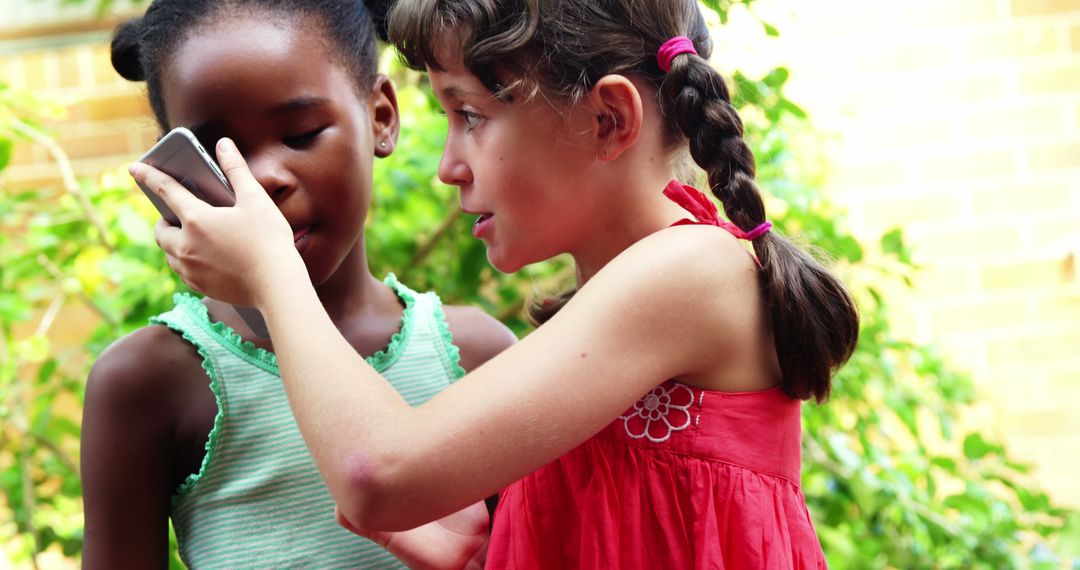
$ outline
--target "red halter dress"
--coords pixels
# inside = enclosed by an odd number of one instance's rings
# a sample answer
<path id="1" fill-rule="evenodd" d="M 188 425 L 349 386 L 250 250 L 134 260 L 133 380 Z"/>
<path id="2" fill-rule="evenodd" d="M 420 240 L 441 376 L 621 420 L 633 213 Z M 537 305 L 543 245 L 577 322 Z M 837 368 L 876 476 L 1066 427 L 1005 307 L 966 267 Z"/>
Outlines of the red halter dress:
<path id="1" fill-rule="evenodd" d="M 600 432 L 560 458 L 507 487 L 500 497 L 488 550 L 487 569 L 719 569 L 738 570 L 826 568 L 825 559 L 813 527 L 800 486 L 801 442 L 801 401 L 788 398 L 780 388 L 736 393 L 704 390 L 669 381 L 652 390 Z M 712 202 L 696 190 L 672 181 L 664 192 L 697 218 L 679 223 L 706 223 L 723 227 Z"/>

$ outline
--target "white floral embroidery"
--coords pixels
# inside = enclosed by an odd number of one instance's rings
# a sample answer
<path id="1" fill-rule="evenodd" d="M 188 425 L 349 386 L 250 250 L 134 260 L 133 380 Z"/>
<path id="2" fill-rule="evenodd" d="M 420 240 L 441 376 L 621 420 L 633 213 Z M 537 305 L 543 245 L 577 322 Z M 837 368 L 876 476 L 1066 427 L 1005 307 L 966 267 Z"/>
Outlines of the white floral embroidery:
<path id="1" fill-rule="evenodd" d="M 645 438 L 655 443 L 667 441 L 673 432 L 683 430 L 690 426 L 692 419 L 689 410 L 695 399 L 691 389 L 681 384 L 672 382 L 667 385 L 658 386 L 648 393 L 637 402 L 620 419 L 624 419 L 624 427 L 628 436 L 635 439 Z"/>

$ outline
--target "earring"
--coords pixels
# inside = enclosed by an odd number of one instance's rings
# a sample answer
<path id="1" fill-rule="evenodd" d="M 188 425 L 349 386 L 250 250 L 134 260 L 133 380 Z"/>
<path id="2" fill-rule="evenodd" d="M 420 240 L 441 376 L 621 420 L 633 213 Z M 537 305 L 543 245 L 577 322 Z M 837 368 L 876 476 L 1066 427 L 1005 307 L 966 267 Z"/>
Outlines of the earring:
<path id="1" fill-rule="evenodd" d="M 387 148 L 387 144 L 385 141 L 381 141 L 378 146 L 382 149 L 386 149 Z"/>

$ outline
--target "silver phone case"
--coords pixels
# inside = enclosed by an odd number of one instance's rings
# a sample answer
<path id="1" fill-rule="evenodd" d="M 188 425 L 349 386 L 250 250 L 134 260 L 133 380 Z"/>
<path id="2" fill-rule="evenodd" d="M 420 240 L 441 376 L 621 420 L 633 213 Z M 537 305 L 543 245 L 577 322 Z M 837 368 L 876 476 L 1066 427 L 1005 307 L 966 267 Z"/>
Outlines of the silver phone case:
<path id="1" fill-rule="evenodd" d="M 177 127 L 161 138 L 139 161 L 150 165 L 171 176 L 198 198 L 214 206 L 232 206 L 235 202 L 235 196 L 222 171 L 191 131 L 183 127 Z M 240 316 L 256 335 L 263 338 L 269 337 L 269 332 L 264 320 L 256 308 L 233 306 Z M 175 226 L 181 225 L 177 217 L 154 191 L 137 182 L 141 190 L 152 203 L 166 221 Z"/>

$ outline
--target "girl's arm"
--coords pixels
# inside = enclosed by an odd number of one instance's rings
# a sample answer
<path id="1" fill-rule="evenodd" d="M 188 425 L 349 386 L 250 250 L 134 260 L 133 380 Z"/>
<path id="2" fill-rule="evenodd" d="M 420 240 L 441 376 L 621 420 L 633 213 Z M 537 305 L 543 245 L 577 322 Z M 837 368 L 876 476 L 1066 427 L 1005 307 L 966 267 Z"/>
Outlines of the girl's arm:
<path id="1" fill-rule="evenodd" d="M 357 527 L 390 530 L 410 528 L 466 507 L 572 449 L 617 417 L 648 390 L 670 378 L 696 374 L 735 351 L 737 334 L 719 338 L 704 331 L 731 330 L 758 319 L 753 262 L 733 239 L 712 228 L 684 227 L 663 231 L 634 245 L 598 273 L 554 319 L 418 408 L 412 408 L 347 345 L 323 310 L 291 241 L 291 231 L 230 144 L 220 144 L 218 153 L 237 194 L 236 208 L 212 208 L 198 201 L 169 177 L 142 165 L 132 173 L 160 195 L 183 220 L 183 230 L 159 224 L 157 236 L 172 265 L 192 286 L 230 302 L 256 304 L 268 319 L 289 399 L 305 439 L 340 509 Z"/>
<path id="2" fill-rule="evenodd" d="M 117 342 L 101 355 L 91 370 L 86 388 L 81 439 L 81 464 L 85 519 L 83 567 L 87 569 L 148 569 L 168 567 L 168 533 L 169 499 L 173 485 L 176 428 L 174 410 L 176 393 L 161 379 L 176 377 L 170 366 L 157 366 L 163 360 L 152 356 L 162 354 L 173 341 L 168 331 L 149 328 L 140 330 Z"/>
<path id="3" fill-rule="evenodd" d="M 481 501 L 466 508 L 435 521 L 407 531 L 394 532 L 388 531 L 369 531 L 357 528 L 342 515 L 339 509 L 336 514 L 339 524 L 354 533 L 374 541 L 391 553 L 412 570 L 478 570 L 483 568 L 487 550 L 489 522 L 487 509 Z"/>

